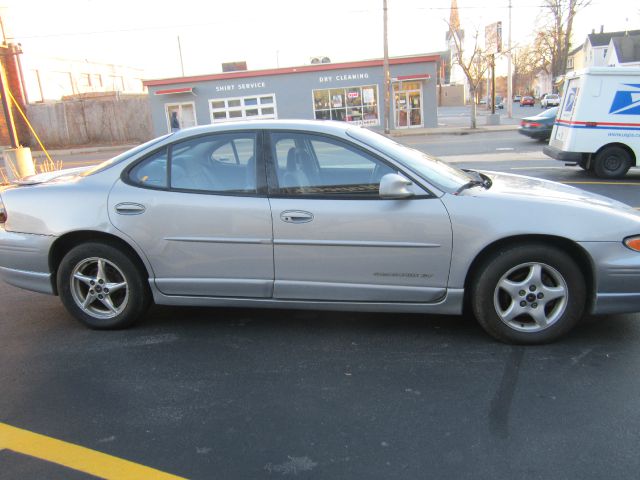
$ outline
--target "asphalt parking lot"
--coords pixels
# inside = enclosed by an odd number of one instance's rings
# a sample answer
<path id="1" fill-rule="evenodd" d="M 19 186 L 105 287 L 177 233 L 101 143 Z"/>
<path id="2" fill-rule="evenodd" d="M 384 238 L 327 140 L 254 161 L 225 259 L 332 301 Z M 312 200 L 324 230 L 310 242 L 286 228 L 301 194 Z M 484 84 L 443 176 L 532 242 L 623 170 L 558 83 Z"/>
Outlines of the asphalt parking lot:
<path id="1" fill-rule="evenodd" d="M 85 329 L 68 315 L 57 298 L 31 293 L 0 283 L 0 479 L 169 478 L 343 478 L 392 479 L 439 478 L 474 479 L 484 478 L 569 479 L 635 478 L 640 467 L 640 382 L 636 369 L 640 364 L 640 316 L 627 315 L 587 318 L 563 341 L 548 346 L 514 347 L 495 342 L 469 317 L 242 309 L 152 308 L 140 324 L 127 331 L 97 332 Z M 608 195 L 640 208 L 640 172 L 631 172 L 624 181 L 602 182 L 575 168 L 532 156 L 513 161 L 505 150 L 491 158 L 459 156 L 451 138 L 441 147 L 437 138 L 423 141 L 444 150 L 456 164 L 550 178 Z M 530 150 L 514 144 L 496 142 L 494 149 L 513 148 L 513 156 Z M 535 221 L 535 212 L 524 212 L 523 221 Z M 485 136 L 474 139 L 486 147 Z"/>

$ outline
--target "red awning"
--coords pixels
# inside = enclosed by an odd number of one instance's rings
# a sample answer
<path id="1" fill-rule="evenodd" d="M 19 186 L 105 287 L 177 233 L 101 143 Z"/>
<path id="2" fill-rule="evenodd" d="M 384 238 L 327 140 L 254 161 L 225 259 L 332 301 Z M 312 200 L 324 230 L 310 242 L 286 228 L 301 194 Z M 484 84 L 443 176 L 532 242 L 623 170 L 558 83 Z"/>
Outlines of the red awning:
<path id="1" fill-rule="evenodd" d="M 158 90 L 153 93 L 156 95 L 180 94 L 186 93 L 193 94 L 193 91 L 194 87 L 183 87 L 181 88 L 177 88 L 161 90 Z"/>

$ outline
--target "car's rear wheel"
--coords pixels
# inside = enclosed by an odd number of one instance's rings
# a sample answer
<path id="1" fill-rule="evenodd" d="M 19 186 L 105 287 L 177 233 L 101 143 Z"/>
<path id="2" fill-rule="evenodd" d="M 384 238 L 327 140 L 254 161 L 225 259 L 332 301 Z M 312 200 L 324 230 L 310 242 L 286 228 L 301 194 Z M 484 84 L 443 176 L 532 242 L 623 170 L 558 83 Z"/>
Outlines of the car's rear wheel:
<path id="1" fill-rule="evenodd" d="M 603 149 L 595 156 L 594 171 L 598 177 L 605 178 L 620 178 L 624 176 L 631 166 L 631 157 L 627 151 L 623 148 L 618 146 L 610 146 Z"/>
<path id="2" fill-rule="evenodd" d="M 554 341 L 564 335 L 576 324 L 583 314 L 586 296 L 586 288 L 583 276 L 578 266 L 567 254 L 552 246 L 535 243 L 506 247 L 487 258 L 478 269 L 471 288 L 471 302 L 473 311 L 481 326 L 493 337 L 506 343 L 527 344 L 538 344 Z"/>
<path id="3" fill-rule="evenodd" d="M 64 256 L 57 273 L 58 292 L 64 305 L 71 314 L 89 327 L 95 329 L 112 329 L 128 327 L 144 313 L 150 302 L 150 293 L 143 276 L 133 260 L 125 253 L 105 243 L 85 243 L 72 249 Z"/>

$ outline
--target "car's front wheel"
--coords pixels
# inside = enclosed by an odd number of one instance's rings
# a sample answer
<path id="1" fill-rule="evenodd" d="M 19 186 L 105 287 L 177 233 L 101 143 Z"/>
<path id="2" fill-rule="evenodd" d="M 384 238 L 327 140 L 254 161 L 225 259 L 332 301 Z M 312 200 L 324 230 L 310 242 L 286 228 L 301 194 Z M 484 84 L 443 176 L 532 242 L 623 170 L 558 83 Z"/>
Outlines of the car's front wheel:
<path id="1" fill-rule="evenodd" d="M 71 314 L 89 327 L 95 329 L 108 329 L 123 328 L 129 326 L 141 316 L 149 305 L 150 299 L 149 289 L 142 274 L 129 255 L 105 243 L 86 243 L 73 248 L 64 256 L 57 273 L 58 292 L 64 305 Z"/>
<path id="2" fill-rule="evenodd" d="M 507 247 L 493 254 L 480 265 L 471 287 L 471 302 L 473 311 L 481 326 L 493 337 L 506 343 L 535 344 L 551 342 L 566 334 L 580 319 L 584 311 L 586 296 L 586 288 L 583 274 L 573 259 L 561 250 L 549 245 L 532 243 Z"/>

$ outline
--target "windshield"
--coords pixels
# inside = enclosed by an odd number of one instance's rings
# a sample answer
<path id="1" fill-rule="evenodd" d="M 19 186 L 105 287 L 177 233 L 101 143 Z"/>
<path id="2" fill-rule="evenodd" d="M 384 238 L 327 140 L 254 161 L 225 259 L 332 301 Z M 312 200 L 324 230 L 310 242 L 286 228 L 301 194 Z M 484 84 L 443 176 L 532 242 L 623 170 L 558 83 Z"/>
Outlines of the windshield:
<path id="1" fill-rule="evenodd" d="M 440 189 L 449 193 L 453 193 L 473 179 L 471 175 L 436 158 L 417 150 L 398 143 L 382 135 L 363 128 L 352 128 L 347 131 L 347 134 L 358 140 L 398 161 L 420 176 Z"/>
<path id="2" fill-rule="evenodd" d="M 158 137 L 149 141 L 124 152 L 117 156 L 107 160 L 83 172 L 80 176 L 85 177 L 97 173 L 106 169 L 113 165 L 114 165 L 158 143 L 172 134 L 167 134 L 160 137 Z"/>

